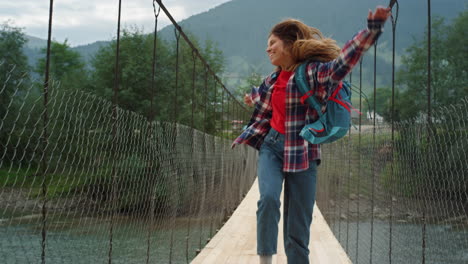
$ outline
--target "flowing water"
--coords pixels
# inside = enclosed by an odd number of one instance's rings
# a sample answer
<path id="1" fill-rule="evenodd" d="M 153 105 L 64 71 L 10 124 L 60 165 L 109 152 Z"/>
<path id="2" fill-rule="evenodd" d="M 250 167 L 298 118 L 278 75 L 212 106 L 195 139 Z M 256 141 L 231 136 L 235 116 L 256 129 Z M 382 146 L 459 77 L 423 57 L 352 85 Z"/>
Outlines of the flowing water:
<path id="1" fill-rule="evenodd" d="M 133 217 L 121 217 L 113 219 L 112 230 L 112 250 L 110 254 L 111 226 L 110 218 L 81 218 L 73 219 L 61 216 L 55 217 L 48 223 L 45 252 L 45 263 L 84 263 L 88 264 L 101 263 L 109 263 L 109 258 L 115 263 L 169 263 L 169 258 L 173 264 L 186 263 L 195 257 L 196 248 L 203 246 L 210 234 L 209 225 L 209 220 L 205 221 L 202 226 L 199 221 L 191 221 L 190 233 L 188 232 L 189 222 L 186 218 L 162 223 L 155 222 L 150 226 L 147 221 L 138 220 Z M 13 221 L 0 221 L 0 263 L 10 264 L 17 263 L 41 263 L 42 247 L 42 222 L 39 214 L 17 218 Z"/>
<path id="2" fill-rule="evenodd" d="M 391 237 L 390 234 L 390 225 L 388 221 L 376 220 L 372 223 L 371 221 L 350 222 L 342 221 L 336 224 L 331 228 L 346 251 L 353 263 L 373 263 L 377 264 L 394 263 L 408 264 L 417 263 L 422 263 L 423 255 L 423 235 L 422 225 L 411 223 L 392 223 Z M 468 263 L 468 229 L 461 229 L 449 224 L 428 224 L 426 227 L 425 245 L 424 256 L 426 264 L 464 264 Z M 391 249 L 391 263 L 390 260 L 390 247 Z M 390 236 L 392 241 L 390 246 Z"/>
<path id="3" fill-rule="evenodd" d="M 188 262 L 195 257 L 195 250 L 204 245 L 210 234 L 210 220 L 198 221 L 180 218 L 175 221 L 154 222 L 150 226 L 147 219 L 143 220 L 138 217 L 115 217 L 112 222 L 112 252 L 110 253 L 111 217 L 94 218 L 90 217 L 73 218 L 61 215 L 62 216 L 51 216 L 47 226 L 45 257 L 46 263 L 108 263 L 110 258 L 115 263 L 169 263 L 169 259 L 175 264 Z M 330 227 L 354 263 L 374 263 L 379 264 L 390 263 L 389 255 L 390 243 L 390 225 L 387 221 L 377 220 L 372 223 L 368 221 L 352 222 L 340 221 Z M 28 216 L 11 216 L 0 221 L 0 263 L 41 263 L 42 220 L 40 215 L 30 215 Z M 468 230 L 455 228 L 450 224 L 440 225 L 430 224 L 426 226 L 425 264 L 468 264 Z M 393 223 L 392 231 L 391 263 L 422 263 L 422 230 L 421 225 L 409 223 Z"/>

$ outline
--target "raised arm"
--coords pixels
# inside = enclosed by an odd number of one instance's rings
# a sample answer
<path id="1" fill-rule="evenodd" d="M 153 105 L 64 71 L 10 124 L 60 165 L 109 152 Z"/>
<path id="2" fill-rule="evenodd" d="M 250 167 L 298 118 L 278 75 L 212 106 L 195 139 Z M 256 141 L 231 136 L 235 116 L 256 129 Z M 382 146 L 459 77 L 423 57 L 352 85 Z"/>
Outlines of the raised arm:
<path id="1" fill-rule="evenodd" d="M 350 40 L 344 45 L 338 58 L 327 63 L 320 64 L 318 71 L 318 82 L 323 83 L 330 82 L 335 83 L 341 81 L 352 69 L 357 63 L 366 51 L 373 45 L 380 35 L 383 30 L 383 26 L 390 15 L 391 8 L 378 6 L 373 13 L 370 9 L 367 19 L 368 24 L 366 29 L 360 31 Z"/>

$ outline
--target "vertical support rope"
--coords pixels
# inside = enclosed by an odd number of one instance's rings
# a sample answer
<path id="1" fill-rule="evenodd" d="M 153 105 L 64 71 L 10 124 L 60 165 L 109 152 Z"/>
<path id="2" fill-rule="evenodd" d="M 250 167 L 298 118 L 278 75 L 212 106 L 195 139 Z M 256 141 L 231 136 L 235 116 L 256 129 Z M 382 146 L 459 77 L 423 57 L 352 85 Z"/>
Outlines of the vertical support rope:
<path id="1" fill-rule="evenodd" d="M 156 114 L 154 110 L 154 99 L 156 91 L 155 71 L 156 69 L 156 59 L 157 39 L 157 35 L 158 19 L 160 12 L 160 6 L 156 12 L 156 1 L 153 0 L 153 5 L 155 20 L 154 32 L 153 41 L 153 49 L 152 70 L 152 75 L 151 90 L 150 121 L 153 122 L 154 120 L 155 114 Z"/>
<path id="2" fill-rule="evenodd" d="M 431 108 L 431 51 L 431 1 L 427 0 L 427 29 L 428 33 L 427 40 L 427 127 L 426 131 L 427 135 L 427 144 L 429 147 L 431 140 L 431 129 L 432 125 Z M 423 223 L 422 228 L 422 264 L 425 264 L 426 252 L 426 220 L 427 202 L 426 195 L 427 191 L 423 189 L 423 214 L 422 219 Z M 426 156 L 430 155 L 426 150 Z M 428 157 L 426 161 L 429 161 Z"/>
<path id="3" fill-rule="evenodd" d="M 223 89 L 222 88 L 221 104 L 221 133 L 225 132 L 224 131 L 224 102 L 225 90 Z M 228 110 L 229 112 L 229 109 Z"/>
<path id="4" fill-rule="evenodd" d="M 207 131 L 207 113 L 208 97 L 207 93 L 208 87 L 208 71 L 209 70 L 205 69 L 205 74 L 204 91 L 204 116 L 203 125 L 204 123 L 203 129 L 206 134 Z"/>
<path id="5" fill-rule="evenodd" d="M 112 262 L 113 238 L 113 229 L 116 206 L 117 178 L 117 174 L 115 165 L 116 153 L 117 143 L 116 145 L 117 135 L 117 123 L 118 115 L 117 108 L 118 102 L 119 80 L 119 76 L 120 43 L 120 36 L 121 14 L 121 0 L 119 0 L 118 15 L 117 35 L 116 48 L 116 54 L 114 70 L 114 80 L 112 110 L 112 145 L 113 151 L 111 151 L 112 167 L 112 176 L 111 207 L 111 214 L 109 238 L 109 242 L 108 263 L 111 264 Z"/>
<path id="6" fill-rule="evenodd" d="M 212 104 L 213 102 L 213 108 L 214 116 L 213 121 L 214 119 L 214 133 L 216 136 L 217 130 L 217 119 L 219 118 L 218 111 L 217 94 L 217 82 L 218 81 L 214 80 L 213 91 L 214 89 L 213 94 L 214 94 Z"/>
<path id="7" fill-rule="evenodd" d="M 394 164 L 395 146 L 396 148 L 395 139 L 395 85 L 395 71 L 396 37 L 396 25 L 398 17 L 399 5 L 397 1 L 396 14 L 394 18 L 393 11 L 391 16 L 392 26 L 392 87 L 391 110 L 391 156 L 392 161 L 390 164 L 390 175 L 391 179 L 390 186 L 390 205 L 389 228 L 389 253 L 388 251 L 389 264 L 393 263 L 392 262 L 392 253 L 393 231 L 393 200 L 395 179 L 394 170 Z"/>
<path id="8" fill-rule="evenodd" d="M 428 8 L 428 19 L 427 24 L 428 22 L 428 30 L 427 49 L 427 72 L 428 76 L 427 81 L 427 102 L 428 106 L 427 112 L 428 112 L 427 116 L 427 120 L 428 124 L 431 124 L 431 72 L 431 1 L 427 0 Z M 428 135 L 430 134 L 429 132 Z"/>
<path id="9" fill-rule="evenodd" d="M 351 190 L 352 175 L 351 158 L 352 140 L 351 138 L 352 134 L 351 127 L 348 132 L 348 143 L 347 147 L 348 151 L 347 157 L 348 155 L 348 182 L 347 187 L 348 185 L 347 193 L 348 191 L 347 204 L 347 212 L 346 212 L 348 219 L 350 215 L 350 210 Z M 346 223 L 347 224 L 346 229 L 346 252 L 349 252 L 349 220 L 347 220 Z M 349 81 L 351 85 L 352 83 L 352 71 L 349 75 Z M 352 119 L 352 115 L 350 118 Z"/>
<path id="10" fill-rule="evenodd" d="M 359 263 L 359 236 L 360 202 L 360 191 L 361 161 L 361 139 L 362 133 L 361 135 L 362 129 L 362 115 L 359 115 L 358 139 L 358 171 L 357 176 L 358 174 L 357 181 L 358 179 L 357 186 L 357 216 L 358 222 L 357 220 L 356 235 L 356 262 Z M 362 59 L 361 57 L 359 64 L 359 91 L 360 95 L 359 100 L 359 106 L 360 112 L 364 112 L 362 110 Z"/>
<path id="11" fill-rule="evenodd" d="M 203 87 L 203 116 L 201 130 L 202 128 L 204 132 L 202 138 L 202 164 L 203 164 L 201 172 L 201 187 L 199 188 L 202 192 L 200 205 L 199 218 L 199 227 L 200 231 L 199 234 L 198 247 L 197 254 L 201 252 L 203 245 L 202 241 L 204 240 L 204 230 L 209 230 L 205 226 L 205 222 L 208 209 L 209 209 L 206 203 L 208 199 L 207 193 L 207 179 L 208 169 L 206 165 L 204 165 L 208 163 L 207 146 L 207 104 L 208 98 L 207 92 L 208 88 L 208 69 L 204 68 L 205 73 Z"/>
<path id="12" fill-rule="evenodd" d="M 338 241 L 340 241 L 340 245 L 342 243 L 341 238 L 341 227 L 342 217 L 341 219 L 342 213 L 342 199 L 343 193 L 342 189 L 341 189 L 343 185 L 343 181 L 342 179 L 338 179 L 338 189 L 337 194 L 338 200 L 337 198 L 338 210 L 338 216 L 337 214 L 338 220 Z M 338 147 L 342 148 L 343 146 L 344 145 L 340 144 L 336 147 Z M 337 150 L 342 152 L 342 149 L 339 150 Z M 331 153 L 333 153 L 332 151 Z"/>
<path id="13" fill-rule="evenodd" d="M 153 40 L 153 50 L 152 69 L 151 88 L 150 111 L 149 120 L 149 124 L 148 141 L 150 142 L 153 137 L 153 125 L 155 117 L 154 102 L 156 91 L 155 73 L 156 67 L 157 31 L 158 23 L 158 19 L 160 12 L 160 6 L 156 12 L 156 2 L 153 0 L 153 9 L 155 18 Z M 155 185 L 157 174 L 155 171 L 153 158 L 150 154 L 150 164 L 148 174 L 151 180 L 149 181 L 153 184 L 150 184 L 151 192 L 150 199 L 150 222 L 148 227 L 147 242 L 147 254 L 146 263 L 149 264 L 150 262 L 151 242 L 152 232 L 152 228 L 154 224 L 155 210 Z"/>
<path id="14" fill-rule="evenodd" d="M 203 148 L 203 162 L 206 162 L 206 136 L 207 124 L 206 126 L 207 120 L 207 98 L 208 76 L 208 71 L 205 67 L 204 86 L 204 90 L 203 94 L 204 100 L 203 126 L 203 131 L 205 132 L 203 135 L 203 140 L 202 144 Z M 204 209 L 204 205 L 206 194 L 206 166 L 203 166 L 203 172 L 204 172 L 202 176 L 203 180 L 203 198 L 201 203 L 200 214 L 200 218 L 203 217 L 202 210 Z M 202 247 L 203 225 L 204 220 L 200 219 L 200 230 L 199 245 L 199 249 L 197 250 L 197 254 L 201 251 Z"/>
<path id="15" fill-rule="evenodd" d="M 193 67 L 192 70 L 192 93 L 191 118 L 191 126 L 193 130 L 194 128 L 194 115 L 196 104 L 195 91 L 195 87 L 196 69 L 196 54 L 195 50 L 192 50 Z"/>
<path id="16" fill-rule="evenodd" d="M 53 4 L 53 0 L 50 0 L 49 9 L 48 39 L 47 44 L 47 49 L 45 70 L 44 85 L 43 84 L 44 90 L 44 110 L 42 116 L 43 121 L 42 144 L 42 152 L 41 172 L 43 179 L 41 186 L 43 199 L 42 210 L 42 217 L 41 238 L 42 236 L 41 245 L 41 260 L 42 264 L 46 263 L 45 262 L 45 257 L 47 233 L 47 166 L 48 168 L 46 151 L 48 144 L 48 140 L 47 125 L 49 121 L 47 107 L 48 109 L 48 99 L 50 83 L 49 79 L 50 65 L 51 38 L 52 32 Z"/>
<path id="17" fill-rule="evenodd" d="M 338 241 L 340 241 L 340 234 L 339 230 L 340 218 L 340 210 L 339 197 L 340 189 L 339 189 L 341 180 L 340 182 L 339 180 L 337 181 L 332 183 L 332 187 L 334 190 L 334 201 L 336 201 L 336 206 L 334 206 L 333 213 L 334 216 L 332 229 L 335 229 L 338 221 Z M 336 144 L 334 145 L 330 145 L 330 148 L 328 156 L 329 159 L 332 152 L 333 153 L 336 146 Z M 332 164 L 327 164 L 327 170 L 328 168 L 328 167 Z"/>
<path id="18" fill-rule="evenodd" d="M 374 45 L 374 58 L 373 87 L 374 91 L 373 102 L 373 111 L 372 115 L 373 121 L 373 127 L 372 148 L 375 152 L 376 134 L 376 102 L 377 90 L 376 86 L 377 86 L 376 82 L 377 60 L 377 40 Z M 371 226 L 370 259 L 370 263 L 372 264 L 373 248 L 374 223 L 374 206 L 375 200 L 374 202 L 375 194 L 375 156 L 373 156 L 371 168 L 372 185 L 371 192 Z"/>
<path id="19" fill-rule="evenodd" d="M 176 123 L 177 123 L 178 119 L 178 104 L 177 106 L 178 98 L 178 87 L 179 67 L 179 53 L 180 37 L 180 33 L 178 30 L 178 28 L 174 28 L 174 32 L 176 40 L 176 56 L 175 75 L 175 92 L 174 99 L 174 118 L 173 122 Z"/>
<path id="20" fill-rule="evenodd" d="M 196 66 L 196 54 L 194 50 L 192 50 L 192 58 L 193 62 L 192 71 L 192 100 L 191 105 L 192 103 L 191 112 L 191 127 L 192 135 L 190 151 L 190 158 L 192 165 L 191 178 L 192 176 L 192 182 L 195 183 L 194 177 L 195 175 L 195 169 L 193 168 L 194 160 L 193 161 L 194 155 L 194 144 L 195 136 L 194 131 L 195 133 L 194 123 L 195 97 L 195 88 Z M 186 262 L 189 263 L 189 243 L 191 228 L 191 220 L 193 211 L 192 210 L 194 200 L 192 196 L 190 198 L 189 217 L 187 230 L 186 241 Z M 191 188 L 195 188 L 194 184 Z"/>
<path id="21" fill-rule="evenodd" d="M 175 151 L 177 149 L 176 145 L 176 141 L 178 136 L 177 121 L 178 123 L 178 102 L 179 68 L 179 59 L 180 55 L 179 51 L 180 43 L 180 35 L 181 35 L 179 27 L 175 27 L 174 32 L 176 40 L 176 55 L 175 60 L 176 58 L 175 71 L 175 84 L 174 99 L 173 97 L 174 103 L 173 102 L 174 110 L 174 117 L 172 121 L 172 130 L 173 128 L 172 136 L 173 136 L 171 141 L 172 147 Z M 173 252 L 174 240 L 174 228 L 171 228 L 170 242 L 169 255 L 169 263 L 172 263 Z M 171 180 L 176 180 L 174 185 L 177 189 L 177 183 L 178 169 L 175 165 L 174 158 L 171 154 L 171 167 L 174 171 L 174 175 L 175 177 Z M 178 215 L 177 214 L 177 204 L 174 213 L 174 218 Z M 173 223 L 174 224 L 175 218 Z"/>
<path id="22" fill-rule="evenodd" d="M 216 79 L 213 82 L 213 101 L 212 99 L 214 117 L 212 122 L 214 122 L 213 127 L 213 133 L 216 134 L 216 127 L 217 111 L 216 96 L 217 98 L 216 89 L 217 84 Z M 212 206 L 214 202 L 214 181 L 215 173 L 214 169 L 212 169 L 211 176 L 211 181 L 210 194 L 211 192 L 210 198 L 210 202 Z M 207 243 L 213 236 L 214 216 L 213 214 L 215 213 L 214 210 L 210 209 L 210 230 L 209 237 Z M 216 150 L 216 146 L 214 138 L 212 141 L 213 147 L 213 152 L 217 151 Z"/>

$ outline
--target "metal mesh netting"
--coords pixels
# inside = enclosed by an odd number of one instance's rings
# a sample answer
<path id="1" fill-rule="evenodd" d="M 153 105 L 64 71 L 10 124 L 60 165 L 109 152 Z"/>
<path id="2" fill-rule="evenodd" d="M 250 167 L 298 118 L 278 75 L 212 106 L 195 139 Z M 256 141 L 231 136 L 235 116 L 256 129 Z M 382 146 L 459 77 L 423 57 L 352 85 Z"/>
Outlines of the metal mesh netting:
<path id="1" fill-rule="evenodd" d="M 231 140 L 213 136 L 181 124 L 170 122 L 148 122 L 145 117 L 116 107 L 117 119 L 113 118 L 113 104 L 91 94 L 64 89 L 52 83 L 48 97 L 48 104 L 44 108 L 43 95 L 32 85 L 26 90 L 16 89 L 0 118 L 0 256 L 4 263 L 94 263 L 109 261 L 116 263 L 188 263 L 195 255 L 197 250 L 201 249 L 234 210 L 250 187 L 255 177 L 256 152 L 244 146 L 230 149 Z M 43 123 L 45 110 L 48 120 Z M 2 88 L 0 95 L 6 91 Z"/>
<path id="2" fill-rule="evenodd" d="M 466 263 L 468 259 L 468 161 L 467 153 L 468 145 L 468 97 L 459 103 L 442 109 L 434 110 L 430 125 L 425 117 L 394 124 L 394 138 L 392 142 L 392 126 L 382 123 L 372 126 L 360 126 L 358 131 L 352 129 L 348 136 L 336 143 L 323 146 L 323 165 L 319 169 L 317 203 L 335 235 L 354 263 L 443 263 Z"/>
<path id="3" fill-rule="evenodd" d="M 124 33 L 120 42 L 121 1 L 119 1 L 117 40 L 112 42 L 109 52 L 116 55 L 103 63 L 105 76 L 98 85 L 107 99 L 55 83 L 49 81 L 53 1 L 51 0 L 49 12 L 49 33 L 43 86 L 30 80 L 28 76 L 10 78 L 15 71 L 1 72 L 0 106 L 0 263 L 188 263 L 215 233 L 236 207 L 253 182 L 256 170 L 256 151 L 245 146 L 230 149 L 231 139 L 241 131 L 247 112 L 224 86 L 216 75 L 220 66 L 211 68 L 197 47 L 182 30 L 160 0 L 152 0 L 155 22 L 154 39 L 146 39 Z M 317 203 L 335 235 L 354 263 L 468 263 L 467 128 L 467 98 L 449 107 L 437 110 L 432 109 L 431 72 L 431 39 L 428 33 L 427 108 L 420 118 L 392 124 L 378 123 L 370 126 L 359 123 L 359 131 L 351 130 L 349 136 L 336 143 L 323 146 L 322 164 L 319 168 Z M 157 42 L 159 5 L 174 25 L 175 33 L 174 47 L 163 47 L 165 42 Z M 393 40 L 393 75 L 395 67 L 395 35 L 398 1 L 391 1 L 391 5 L 396 3 L 396 18 L 392 18 Z M 374 109 L 376 109 L 376 67 L 377 49 L 374 45 Z M 124 100 L 131 96 L 139 106 L 134 112 L 128 110 L 135 106 Z M 154 44 L 133 46 L 128 43 L 145 43 L 149 40 Z M 134 60 L 128 54 L 146 55 Z M 430 1 L 428 1 L 428 22 L 430 26 Z M 392 75 L 392 104 L 395 81 Z M 124 68 L 129 65 L 146 67 Z"/>

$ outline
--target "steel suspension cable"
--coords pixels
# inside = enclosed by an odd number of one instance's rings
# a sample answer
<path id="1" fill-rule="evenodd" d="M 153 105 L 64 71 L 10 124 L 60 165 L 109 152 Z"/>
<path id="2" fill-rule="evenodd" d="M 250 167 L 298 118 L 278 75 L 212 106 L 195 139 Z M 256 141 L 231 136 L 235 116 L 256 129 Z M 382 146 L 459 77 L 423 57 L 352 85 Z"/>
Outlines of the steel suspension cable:
<path id="1" fill-rule="evenodd" d="M 184 32 L 181 27 L 175 20 L 167 9 L 162 2 L 162 0 L 154 0 L 157 1 L 159 5 L 174 26 L 175 30 L 177 30 L 184 39 L 191 49 L 195 51 L 200 60 L 204 65 L 207 71 L 213 76 L 216 81 L 222 85 L 222 86 L 230 96 L 230 97 L 234 97 L 234 95 L 222 84 L 221 80 L 211 68 L 209 64 L 207 62 L 201 55 L 201 54 L 198 49 Z M 248 109 L 238 101 L 236 100 L 237 104 L 241 107 L 246 111 L 248 111 Z"/>
<path id="2" fill-rule="evenodd" d="M 43 96 L 44 110 L 42 116 L 43 122 L 43 126 L 42 139 L 41 172 L 43 179 L 41 185 L 43 200 L 41 214 L 42 219 L 41 234 L 41 262 L 44 264 L 46 255 L 45 253 L 46 249 L 47 229 L 47 169 L 48 166 L 47 161 L 47 154 L 46 152 L 48 144 L 48 136 L 47 125 L 49 121 L 48 118 L 48 99 L 50 84 L 49 76 L 50 68 L 51 39 L 52 33 L 53 11 L 53 0 L 50 0 L 49 7 L 48 39 L 47 42 L 45 73 L 43 88 Z"/>
<path id="3" fill-rule="evenodd" d="M 109 242 L 108 263 L 111 264 L 112 262 L 113 238 L 113 233 L 115 213 L 116 209 L 117 197 L 117 183 L 118 179 L 117 170 L 115 164 L 117 145 L 117 125 L 118 113 L 117 109 L 118 105 L 119 78 L 120 62 L 120 38 L 121 16 L 121 0 L 119 0 L 117 30 L 116 53 L 114 72 L 113 101 L 112 99 L 112 143 L 111 160 L 115 162 L 112 163 L 112 175 L 111 198 L 111 215 L 109 235 Z"/>

